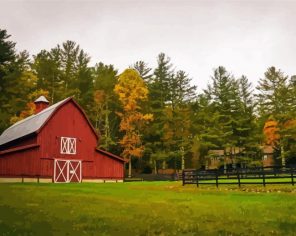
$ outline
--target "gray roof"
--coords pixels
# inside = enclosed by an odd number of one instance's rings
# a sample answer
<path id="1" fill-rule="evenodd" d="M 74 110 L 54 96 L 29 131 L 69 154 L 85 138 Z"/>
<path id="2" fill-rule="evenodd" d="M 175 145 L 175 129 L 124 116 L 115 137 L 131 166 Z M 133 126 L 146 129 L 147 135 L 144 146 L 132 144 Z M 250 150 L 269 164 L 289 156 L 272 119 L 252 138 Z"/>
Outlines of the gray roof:
<path id="1" fill-rule="evenodd" d="M 67 98 L 49 107 L 34 115 L 28 117 L 14 124 L 4 131 L 0 137 L 0 146 L 9 142 L 25 136 L 33 133 L 39 130 L 42 126 L 58 107 L 64 103 L 68 98 Z"/>
<path id="2" fill-rule="evenodd" d="M 49 103 L 49 101 L 44 97 L 46 96 L 41 96 L 35 100 L 34 103 L 41 102 Z"/>

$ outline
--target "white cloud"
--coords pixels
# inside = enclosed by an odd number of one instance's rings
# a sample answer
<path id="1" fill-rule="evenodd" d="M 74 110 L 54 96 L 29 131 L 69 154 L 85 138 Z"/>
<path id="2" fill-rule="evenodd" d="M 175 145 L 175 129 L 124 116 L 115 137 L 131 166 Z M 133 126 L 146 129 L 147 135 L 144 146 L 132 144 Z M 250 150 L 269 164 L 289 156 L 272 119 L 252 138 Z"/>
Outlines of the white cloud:
<path id="1" fill-rule="evenodd" d="M 28 49 L 34 55 L 42 49 L 49 49 L 68 39 L 73 40 L 80 44 L 83 49 L 91 55 L 93 63 L 100 61 L 114 65 L 121 70 L 138 60 L 147 61 L 151 66 L 155 66 L 157 53 L 164 52 L 170 56 L 175 66 L 188 72 L 200 88 L 205 88 L 214 67 L 223 65 L 236 76 L 245 74 L 255 83 L 263 74 L 267 67 L 272 65 L 282 69 L 285 73 L 291 75 L 296 74 L 296 29 L 294 25 L 296 12 L 296 1 L 290 1 L 170 1 L 151 1 L 147 0 L 135 1 L 110 1 L 106 0 L 92 1 L 0 1 L 2 14 L 0 16 L 1 27 L 7 29 L 17 43 L 18 50 Z"/>

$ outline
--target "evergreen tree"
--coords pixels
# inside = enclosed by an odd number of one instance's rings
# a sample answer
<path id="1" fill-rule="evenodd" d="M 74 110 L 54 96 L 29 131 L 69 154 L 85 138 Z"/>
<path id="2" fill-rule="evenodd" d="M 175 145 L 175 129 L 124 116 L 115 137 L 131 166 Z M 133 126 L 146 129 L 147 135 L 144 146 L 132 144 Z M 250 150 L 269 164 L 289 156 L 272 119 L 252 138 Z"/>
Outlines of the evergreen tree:
<path id="1" fill-rule="evenodd" d="M 101 136 L 101 147 L 109 151 L 119 152 L 113 149 L 118 145 L 116 145 L 118 137 L 119 121 L 118 116 L 115 115 L 116 111 L 120 111 L 119 102 L 115 93 L 114 92 L 115 85 L 117 82 L 117 70 L 114 69 L 113 65 L 105 65 L 101 62 L 95 65 L 93 70 L 94 86 L 94 103 L 92 111 L 93 111 L 92 119 L 95 123 L 95 127 L 100 130 Z"/>
<path id="2" fill-rule="evenodd" d="M 154 166 L 154 170 L 157 171 L 157 161 L 163 161 L 163 165 L 165 164 L 165 160 L 169 157 L 168 151 L 165 147 L 164 140 L 163 141 L 164 133 L 165 113 L 164 111 L 170 100 L 170 91 L 169 82 L 173 73 L 172 69 L 172 65 L 169 58 L 164 53 L 160 53 L 157 58 L 157 66 L 154 71 L 153 75 L 148 85 L 149 93 L 149 107 L 148 112 L 153 114 L 154 119 L 151 123 L 150 128 L 146 131 L 145 140 L 148 144 L 146 147 L 148 152 L 151 153 L 150 157 L 152 162 Z"/>
<path id="3" fill-rule="evenodd" d="M 280 152 L 280 156 L 282 161 L 282 165 L 285 166 L 289 151 L 288 149 L 289 143 L 296 141 L 296 139 L 292 139 L 294 133 L 287 124 L 295 119 L 293 115 L 293 102 L 294 98 L 293 95 L 292 82 L 289 82 L 289 78 L 280 70 L 278 70 L 274 67 L 269 67 L 265 73 L 265 77 L 259 80 L 259 84 L 257 87 L 259 93 L 257 94 L 261 113 L 260 116 L 265 118 L 265 121 L 268 122 L 272 117 L 278 125 L 279 142 L 273 146 Z"/>
<path id="4" fill-rule="evenodd" d="M 259 104 L 263 109 L 260 110 L 265 113 L 259 115 L 267 116 L 274 115 L 272 116 L 284 115 L 291 105 L 289 95 L 290 95 L 288 83 L 288 77 L 283 74 L 284 73 L 274 67 L 269 67 L 265 73 L 265 77 L 260 79 L 258 83 L 257 90 L 260 92 L 256 95 L 259 99 Z"/>
<path id="5" fill-rule="evenodd" d="M 216 113 L 216 118 L 220 128 L 221 134 L 220 138 L 222 139 L 222 148 L 224 149 L 229 148 L 235 146 L 235 141 L 233 138 L 234 131 L 233 129 L 233 125 L 235 121 L 233 115 L 236 111 L 237 107 L 237 85 L 235 82 L 233 77 L 228 73 L 224 67 L 221 66 L 214 70 L 214 75 L 212 78 L 212 85 L 208 85 L 208 89 L 204 92 L 211 98 L 213 105 L 218 113 Z"/>
<path id="6" fill-rule="evenodd" d="M 256 117 L 254 112 L 256 104 L 254 101 L 253 91 L 251 83 L 248 80 L 246 76 L 242 76 L 238 81 L 240 102 L 239 112 L 237 116 L 237 126 L 236 131 L 237 141 L 237 145 L 241 151 L 245 153 L 247 159 L 252 158 L 258 153 L 260 140 L 261 136 L 261 133 L 256 122 Z"/>
<path id="7" fill-rule="evenodd" d="M 35 72 L 38 78 L 37 86 L 39 89 L 48 90 L 49 92 L 49 101 L 53 104 L 57 102 L 63 98 L 63 94 L 62 83 L 63 85 L 61 74 L 61 51 L 59 45 L 57 47 L 52 49 L 49 51 L 43 50 L 34 57 L 34 61 L 32 65 L 32 68 Z"/>
<path id="8" fill-rule="evenodd" d="M 137 62 L 133 64 L 133 65 L 129 67 L 136 70 L 137 70 L 140 75 L 142 78 L 147 84 L 151 82 L 152 75 L 151 72 L 152 68 L 149 68 L 147 63 L 146 63 L 143 61 L 137 61 Z"/>
<path id="9" fill-rule="evenodd" d="M 12 116 L 17 116 L 24 108 L 27 102 L 27 95 L 33 91 L 36 87 L 36 77 L 30 69 L 30 63 L 29 56 L 28 52 L 24 51 L 17 54 L 15 48 L 15 43 L 8 40 L 10 36 L 7 34 L 6 30 L 0 30 L 0 96 L 0 101 L 1 107 L 0 114 L 1 118 L 0 125 L 0 131 L 2 131 L 7 127 Z"/>

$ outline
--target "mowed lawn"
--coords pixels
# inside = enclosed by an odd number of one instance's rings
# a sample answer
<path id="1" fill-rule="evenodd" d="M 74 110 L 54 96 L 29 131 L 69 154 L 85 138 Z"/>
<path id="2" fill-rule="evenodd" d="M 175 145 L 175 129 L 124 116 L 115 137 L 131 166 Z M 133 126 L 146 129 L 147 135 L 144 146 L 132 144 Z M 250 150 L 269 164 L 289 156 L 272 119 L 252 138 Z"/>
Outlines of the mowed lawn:
<path id="1" fill-rule="evenodd" d="M 181 182 L 132 182 L 134 183 L 76 184 L 0 184 L 0 235 L 120 235 L 251 235 L 296 235 L 296 186 L 268 186 L 264 188 L 260 186 L 251 186 L 239 188 L 235 186 L 222 186 L 217 189 L 213 186 L 203 186 L 199 188 L 192 186 L 182 187 Z"/>

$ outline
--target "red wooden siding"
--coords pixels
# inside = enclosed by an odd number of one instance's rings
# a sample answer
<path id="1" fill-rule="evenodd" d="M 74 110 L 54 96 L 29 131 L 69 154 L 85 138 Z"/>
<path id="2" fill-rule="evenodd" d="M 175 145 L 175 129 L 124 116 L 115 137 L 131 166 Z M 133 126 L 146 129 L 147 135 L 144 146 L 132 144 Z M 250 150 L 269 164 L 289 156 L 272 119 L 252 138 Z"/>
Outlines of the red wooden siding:
<path id="1" fill-rule="evenodd" d="M 32 176 L 32 177 L 40 174 L 40 160 L 37 156 L 38 150 L 40 148 L 33 148 L 35 149 L 30 149 L 18 152 L 16 152 L 5 154 L 0 156 L 0 175 L 3 176 L 22 176 L 20 175 Z"/>
<path id="2" fill-rule="evenodd" d="M 69 159 L 84 160 L 93 161 L 93 151 L 97 144 L 97 139 L 91 128 L 81 112 L 77 108 L 75 104 L 71 102 L 68 102 L 59 109 L 43 128 L 38 136 L 38 142 L 41 147 L 40 158 L 54 158 Z M 66 154 L 61 154 L 60 149 L 61 137 L 71 137 L 76 138 L 76 155 Z"/>
<path id="3" fill-rule="evenodd" d="M 95 170 L 95 176 L 96 178 L 111 179 L 121 179 L 124 177 L 123 166 L 123 162 L 119 160 L 112 158 L 109 157 L 101 153 L 96 152 L 94 165 L 96 169 Z"/>
<path id="4" fill-rule="evenodd" d="M 51 178 L 53 177 L 54 161 L 53 159 L 40 159 L 41 164 L 40 165 L 40 172 L 42 177 L 47 177 Z"/>

